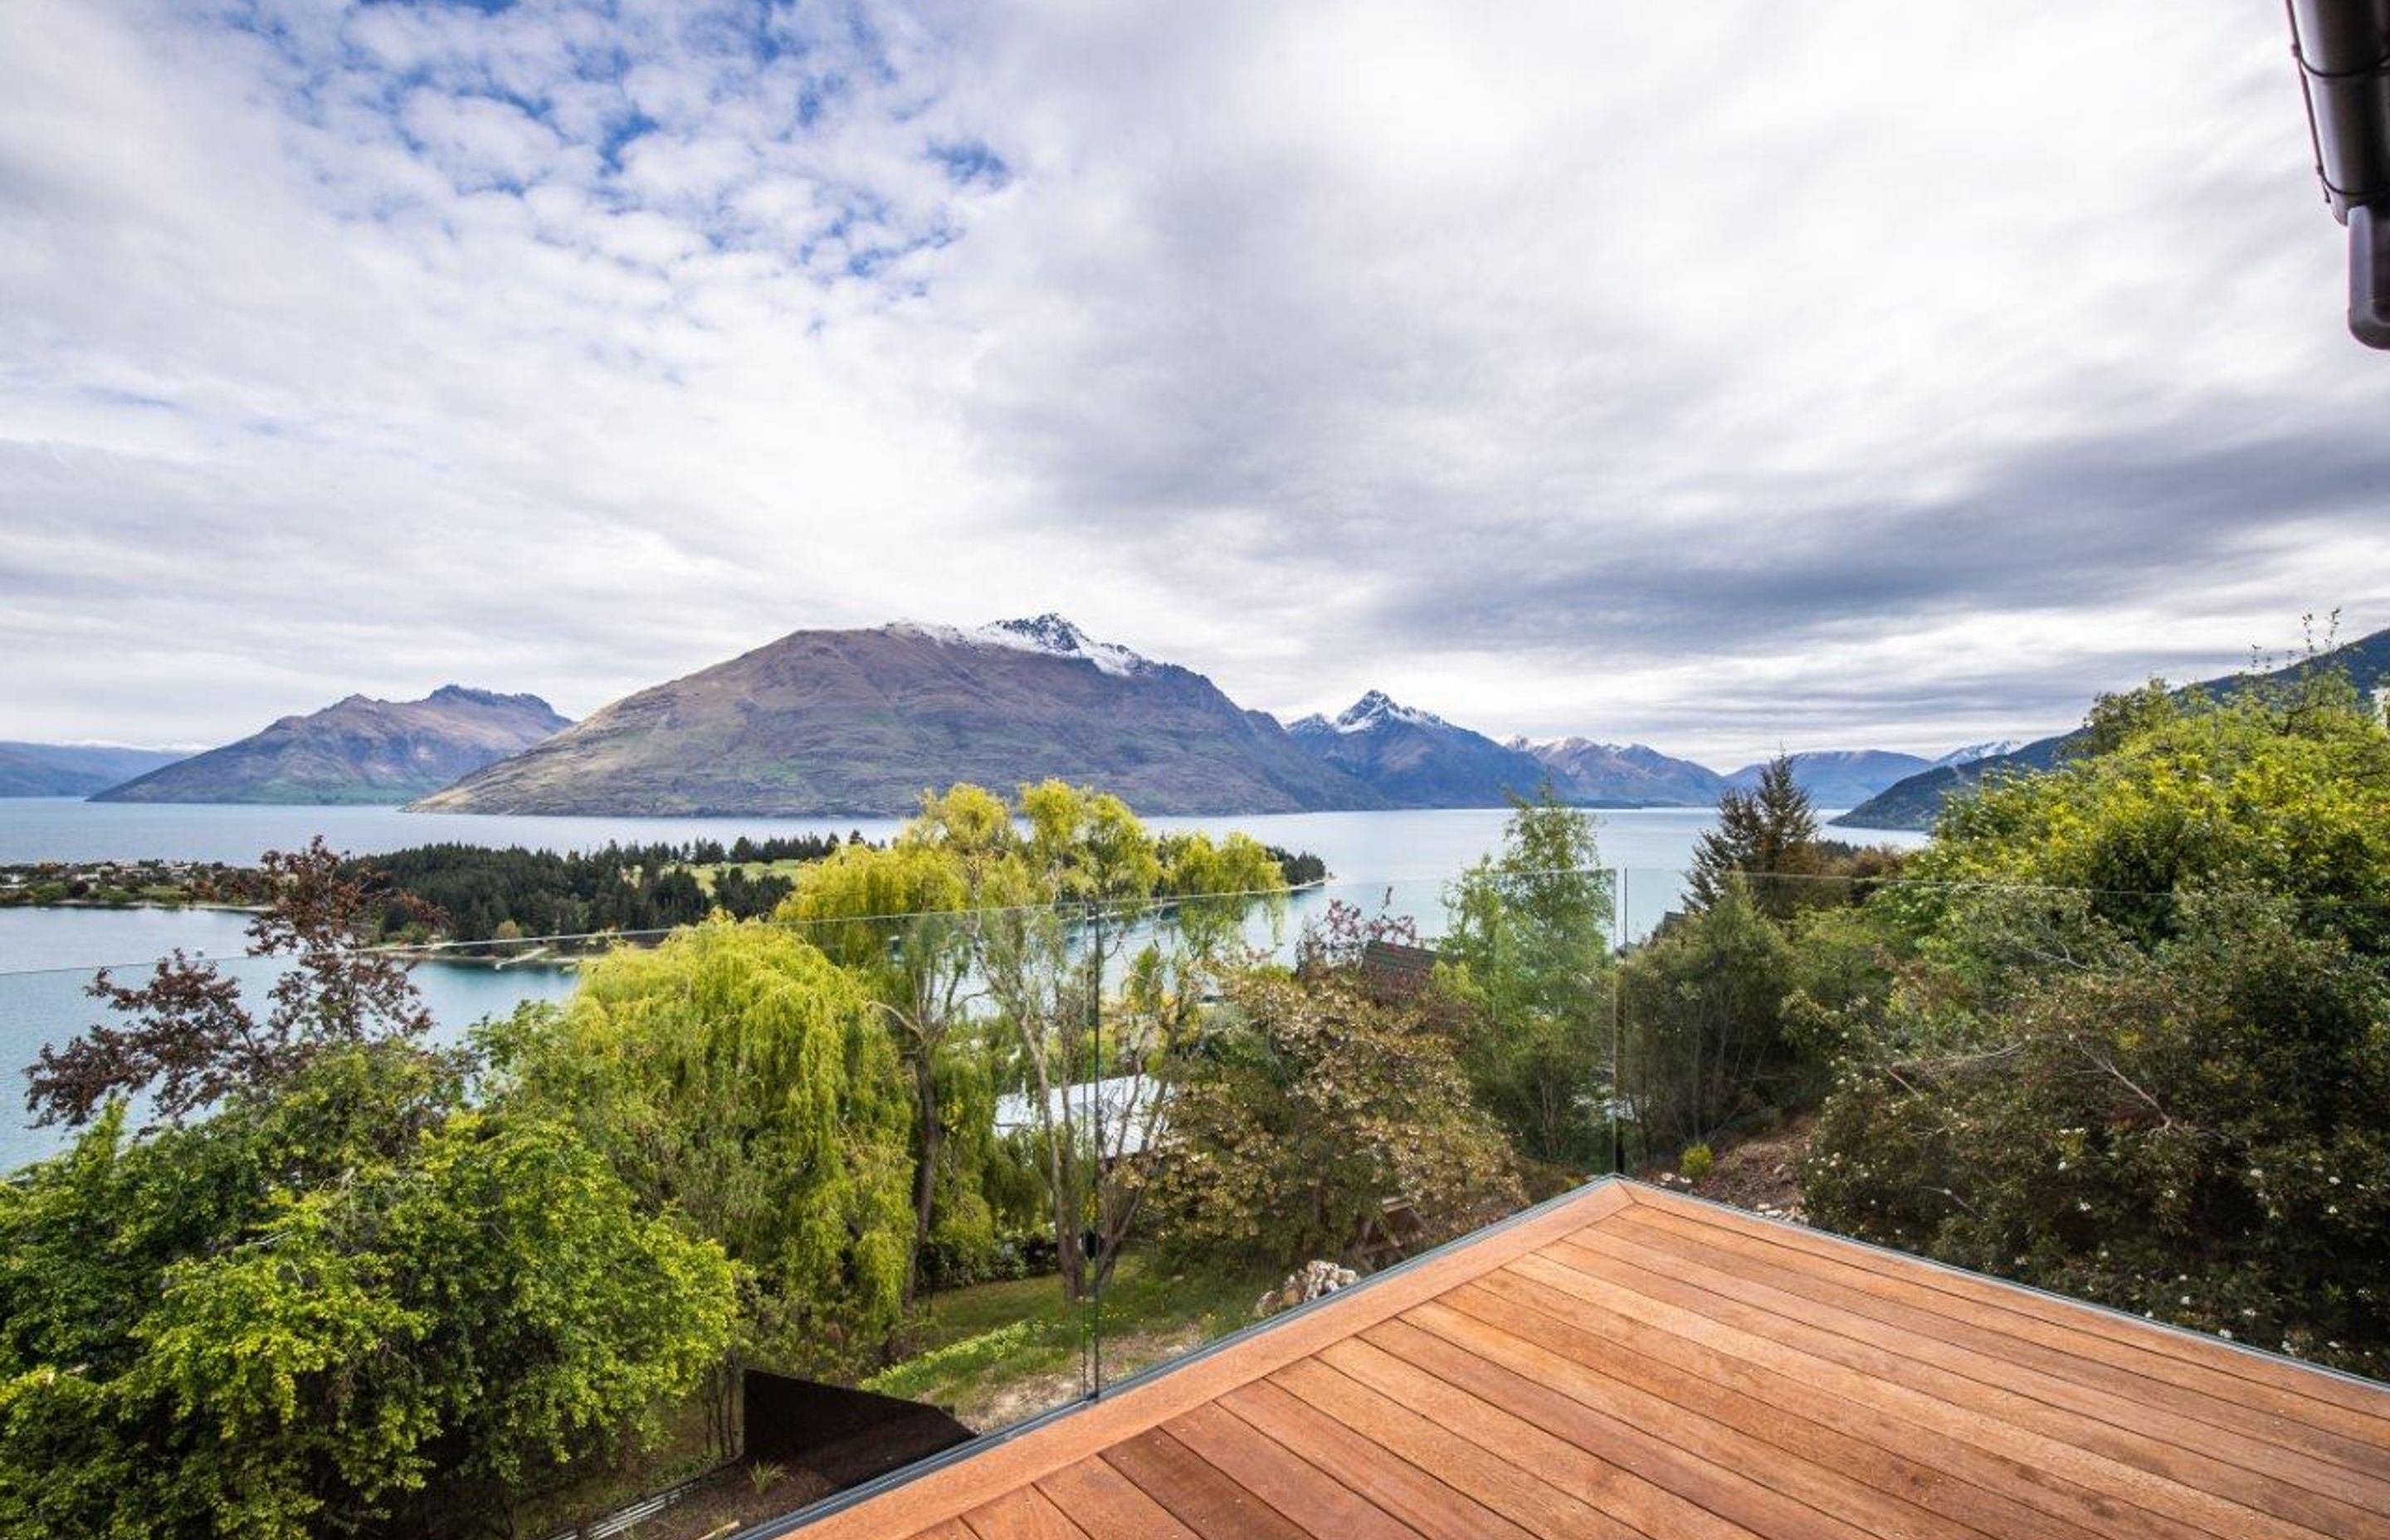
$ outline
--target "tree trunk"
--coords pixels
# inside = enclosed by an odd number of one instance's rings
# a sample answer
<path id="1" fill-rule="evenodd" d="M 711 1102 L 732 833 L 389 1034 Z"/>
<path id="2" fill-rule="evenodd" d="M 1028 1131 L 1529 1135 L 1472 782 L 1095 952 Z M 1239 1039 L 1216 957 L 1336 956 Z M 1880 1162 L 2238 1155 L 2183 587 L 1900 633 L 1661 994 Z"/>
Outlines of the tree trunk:
<path id="1" fill-rule="evenodd" d="M 912 1258 L 907 1271 L 905 1302 L 908 1308 L 919 1291 L 920 1261 L 930 1238 L 933 1216 L 938 1164 L 943 1140 L 940 1100 L 937 1093 L 934 1060 L 926 1045 L 916 1059 L 917 1108 L 920 1120 L 919 1153 L 915 1180 L 916 1231 Z"/>

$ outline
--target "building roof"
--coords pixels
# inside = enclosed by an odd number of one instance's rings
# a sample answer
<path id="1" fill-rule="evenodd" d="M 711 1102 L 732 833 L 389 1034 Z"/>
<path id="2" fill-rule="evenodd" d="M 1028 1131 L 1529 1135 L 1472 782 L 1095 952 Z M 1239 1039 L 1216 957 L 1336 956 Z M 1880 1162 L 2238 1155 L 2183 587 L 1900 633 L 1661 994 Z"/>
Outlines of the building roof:
<path id="1" fill-rule="evenodd" d="M 920 1475 L 779 1530 L 810 1540 L 1111 1540 L 1237 1536 L 1503 1540 L 1536 1535 L 1859 1540 L 1863 1537 L 2229 1540 L 2390 1539 L 2390 1388 L 1637 1184 L 1612 1178 L 1305 1307 L 1020 1433 L 971 1444 Z"/>

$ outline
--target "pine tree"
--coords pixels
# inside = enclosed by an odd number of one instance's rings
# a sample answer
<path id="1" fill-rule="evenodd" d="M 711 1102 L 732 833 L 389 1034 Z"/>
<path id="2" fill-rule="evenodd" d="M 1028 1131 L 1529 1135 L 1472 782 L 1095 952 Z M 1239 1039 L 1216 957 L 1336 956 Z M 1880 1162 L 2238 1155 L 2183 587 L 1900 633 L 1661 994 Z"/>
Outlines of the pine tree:
<path id="1" fill-rule="evenodd" d="M 1718 828 L 1701 836 L 1689 877 L 1688 895 L 1695 909 L 1709 910 L 1739 881 L 1749 888 L 1758 907 L 1770 917 L 1780 919 L 1804 905 L 1810 884 L 1804 880 L 1820 871 L 1817 818 L 1807 794 L 1797 785 L 1789 757 L 1780 754 L 1766 766 L 1757 784 L 1749 790 L 1730 789 L 1720 799 Z"/>

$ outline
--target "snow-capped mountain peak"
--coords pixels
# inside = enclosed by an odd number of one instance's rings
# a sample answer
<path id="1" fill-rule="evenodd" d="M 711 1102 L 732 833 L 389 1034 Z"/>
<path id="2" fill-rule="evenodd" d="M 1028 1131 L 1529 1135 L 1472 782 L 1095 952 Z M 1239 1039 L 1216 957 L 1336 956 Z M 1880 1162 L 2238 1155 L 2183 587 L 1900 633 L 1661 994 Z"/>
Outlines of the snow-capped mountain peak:
<path id="1" fill-rule="evenodd" d="M 1380 725 L 1396 723 L 1439 727 L 1446 725 L 1441 718 L 1432 713 L 1399 704 L 1381 690 L 1370 689 L 1330 724 L 1340 733 L 1349 734 L 1368 731 Z"/>
<path id="2" fill-rule="evenodd" d="M 1146 672 L 1154 667 L 1150 661 L 1117 644 L 1097 642 L 1063 616 L 1052 611 L 1035 616 L 996 621 L 979 628 L 975 637 L 998 645 L 1090 661 L 1105 673 L 1125 676 Z"/>
<path id="3" fill-rule="evenodd" d="M 2024 739 L 1996 739 L 1963 746 L 1931 761 L 1934 767 L 1959 767 L 1985 759 L 2011 753 L 2025 746 Z"/>
<path id="4" fill-rule="evenodd" d="M 1509 740 L 1508 747 L 1543 758 L 1554 758 L 1594 752 L 1613 755 L 1622 755 L 1638 751 L 1654 752 L 1641 745 L 1595 740 L 1583 736 L 1573 735 L 1548 739 L 1531 739 L 1522 736 Z"/>
<path id="5" fill-rule="evenodd" d="M 1001 620 L 972 629 L 939 624 L 899 621 L 882 630 L 921 635 L 945 645 L 993 647 L 1086 661 L 1106 674 L 1126 677 L 1151 672 L 1159 665 L 1124 647 L 1093 640 L 1070 621 L 1057 613 L 1049 612 L 1033 617 Z"/>

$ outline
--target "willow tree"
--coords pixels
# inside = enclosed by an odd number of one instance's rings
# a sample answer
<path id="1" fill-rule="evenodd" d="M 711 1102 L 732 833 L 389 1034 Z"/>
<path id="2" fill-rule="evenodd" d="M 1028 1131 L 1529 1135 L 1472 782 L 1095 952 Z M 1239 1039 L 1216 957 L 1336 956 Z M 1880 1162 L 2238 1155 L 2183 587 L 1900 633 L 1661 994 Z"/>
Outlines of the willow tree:
<path id="1" fill-rule="evenodd" d="M 914 1234 L 907 1290 L 918 1281 L 919 1257 L 937 1227 L 953 1236 L 992 1239 L 985 1201 L 976 1188 L 976 1171 L 956 1171 L 945 1156 L 950 1138 L 971 1131 L 951 1127 L 944 1083 L 970 1068 L 953 1062 L 950 1046 L 978 993 L 967 907 L 970 892 L 970 863 L 964 850 L 914 830 L 884 848 L 851 844 L 804 869 L 777 916 L 860 980 L 893 1032 L 912 1082 Z"/>
<path id="2" fill-rule="evenodd" d="M 799 936 L 765 924 L 717 919 L 682 930 L 651 951 L 621 950 L 593 965 L 567 1007 L 526 1010 L 493 1036 L 492 1051 L 516 1098 L 549 1107 L 574 1123 L 647 1203 L 680 1213 L 698 1232 L 717 1240 L 742 1273 L 744 1340 L 720 1370 L 725 1408 L 738 1355 L 765 1354 L 806 1367 L 848 1367 L 877 1354 L 900 1318 L 911 1251 L 911 1097 L 899 1058 L 864 987 Z"/>
<path id="3" fill-rule="evenodd" d="M 974 962 L 1014 1048 L 1056 1241 L 1063 1290 L 1074 1301 L 1109 1273 L 1134 1222 L 1142 1185 L 1126 1166 L 1153 1147 L 1173 1060 L 1194 1030 L 1202 973 L 1236 945 L 1247 915 L 1285 889 L 1281 871 L 1264 847 L 1243 836 L 1153 835 L 1119 798 L 1053 780 L 1022 789 L 1017 810 L 979 788 L 962 786 L 929 799 L 900 840 L 947 852 L 965 879 Z M 1124 956 L 1130 961 L 1108 1027 L 1107 977 Z M 1140 1076 L 1099 1103 L 1099 1085 L 1107 1074 Z M 1091 1108 L 1093 1119 L 1073 1118 L 1073 1102 Z"/>

